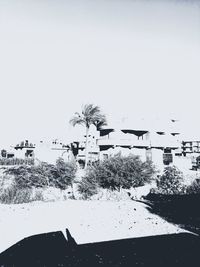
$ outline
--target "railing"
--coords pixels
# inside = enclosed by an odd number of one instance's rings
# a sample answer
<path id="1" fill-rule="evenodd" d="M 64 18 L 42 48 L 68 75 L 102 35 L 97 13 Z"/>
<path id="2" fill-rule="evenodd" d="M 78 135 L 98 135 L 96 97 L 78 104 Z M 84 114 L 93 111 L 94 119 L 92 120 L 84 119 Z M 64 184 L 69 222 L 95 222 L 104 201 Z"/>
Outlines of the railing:
<path id="1" fill-rule="evenodd" d="M 132 147 L 136 146 L 136 147 L 138 146 L 145 147 L 143 146 L 148 147 L 150 145 L 149 141 L 145 140 L 138 140 L 122 139 L 101 139 L 101 138 L 97 140 L 97 145 L 101 146 L 105 145 L 106 146 L 112 145 L 110 146 L 128 146 Z"/>

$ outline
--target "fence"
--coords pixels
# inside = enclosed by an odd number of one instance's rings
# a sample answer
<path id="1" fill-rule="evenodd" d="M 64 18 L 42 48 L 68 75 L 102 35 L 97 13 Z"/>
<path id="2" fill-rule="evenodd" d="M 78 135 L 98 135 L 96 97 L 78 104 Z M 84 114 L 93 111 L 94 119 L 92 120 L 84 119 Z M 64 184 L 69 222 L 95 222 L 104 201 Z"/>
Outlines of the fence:
<path id="1" fill-rule="evenodd" d="M 7 165 L 5 166 L 10 165 L 34 165 L 34 159 L 30 158 L 25 159 L 17 158 L 0 158 L 0 165 L 5 165 L 3 166 Z"/>

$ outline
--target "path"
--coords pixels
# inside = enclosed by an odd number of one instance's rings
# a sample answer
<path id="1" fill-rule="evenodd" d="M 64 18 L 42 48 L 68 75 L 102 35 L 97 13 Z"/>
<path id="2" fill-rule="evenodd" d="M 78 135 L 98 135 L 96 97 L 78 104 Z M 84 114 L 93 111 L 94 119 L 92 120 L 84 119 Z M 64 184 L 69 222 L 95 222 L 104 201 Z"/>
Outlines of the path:
<path id="1" fill-rule="evenodd" d="M 123 201 L 119 202 L 111 201 L 90 201 L 68 200 L 69 201 L 57 202 L 51 202 L 47 203 L 37 202 L 29 204 L 11 205 L 0 205 L 0 252 L 1 252 L 22 239 L 29 236 L 41 233 L 62 230 L 65 234 L 65 228 L 68 228 L 71 234 L 75 239 L 78 244 L 97 242 L 137 237 L 186 232 L 185 230 L 181 229 L 177 226 L 169 223 L 158 216 L 150 213 L 146 208 L 145 204 L 132 201 Z"/>

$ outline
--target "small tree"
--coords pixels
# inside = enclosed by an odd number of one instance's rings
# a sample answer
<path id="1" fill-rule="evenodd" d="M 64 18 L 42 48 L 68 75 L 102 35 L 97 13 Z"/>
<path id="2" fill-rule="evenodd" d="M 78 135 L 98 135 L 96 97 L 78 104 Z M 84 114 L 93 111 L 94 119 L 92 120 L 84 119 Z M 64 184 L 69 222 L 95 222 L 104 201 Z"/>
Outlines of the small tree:
<path id="1" fill-rule="evenodd" d="M 187 186 L 186 191 L 187 194 L 200 194 L 200 179 L 198 178 L 199 179 L 195 179 L 191 184 Z"/>
<path id="2" fill-rule="evenodd" d="M 71 186 L 73 193 L 73 182 L 75 178 L 77 167 L 76 169 L 76 164 L 74 161 L 70 162 L 66 162 L 61 158 L 60 158 L 56 161 L 56 165 L 55 167 L 52 171 L 51 182 L 54 186 L 61 189 L 61 190 L 65 190 L 68 186 Z"/>
<path id="3" fill-rule="evenodd" d="M 180 194 L 183 190 L 183 173 L 175 166 L 166 166 L 163 173 L 157 181 L 157 188 L 158 193 L 165 194 Z"/>
<path id="4" fill-rule="evenodd" d="M 81 195 L 82 195 L 83 199 L 87 199 L 90 198 L 90 197 L 98 192 L 98 186 L 99 186 L 95 176 L 91 176 L 90 175 L 83 177 L 83 178 L 79 184 L 78 186 L 78 190 Z"/>
<path id="5" fill-rule="evenodd" d="M 87 171 L 86 175 L 82 182 L 81 186 L 84 187 L 84 183 L 87 184 L 91 181 L 91 185 L 92 191 L 95 191 L 95 187 L 96 185 L 100 187 L 109 189 L 114 190 L 120 190 L 121 188 L 128 189 L 132 187 L 136 187 L 141 186 L 151 181 L 155 172 L 155 169 L 151 162 L 142 162 L 138 156 L 131 155 L 126 157 L 122 157 L 120 153 L 103 161 L 95 164 L 89 167 Z"/>

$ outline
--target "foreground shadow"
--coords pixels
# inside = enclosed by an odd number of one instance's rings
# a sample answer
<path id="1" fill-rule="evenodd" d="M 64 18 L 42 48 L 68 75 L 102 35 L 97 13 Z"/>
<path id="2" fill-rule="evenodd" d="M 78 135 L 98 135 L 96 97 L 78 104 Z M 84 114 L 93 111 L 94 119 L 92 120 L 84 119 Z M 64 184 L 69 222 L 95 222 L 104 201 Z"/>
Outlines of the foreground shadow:
<path id="1" fill-rule="evenodd" d="M 168 221 L 173 223 L 178 224 L 182 227 L 190 231 L 200 234 L 200 211 L 199 207 L 200 199 L 200 194 L 188 195 L 169 195 L 149 194 L 146 198 L 146 200 L 151 202 L 148 202 L 149 207 L 147 208 L 150 212 L 158 215 L 162 217 Z"/>
<path id="2" fill-rule="evenodd" d="M 24 239 L 0 254 L 0 266 L 7 267 L 51 266 L 75 266 L 79 267 L 94 266 L 162 266 L 200 266 L 200 240 L 197 236 L 187 233 L 166 235 L 127 239 L 112 241 L 80 245 L 78 246 L 67 230 L 68 240 L 66 240 L 62 232 L 54 232 L 32 236 Z"/>

